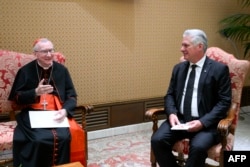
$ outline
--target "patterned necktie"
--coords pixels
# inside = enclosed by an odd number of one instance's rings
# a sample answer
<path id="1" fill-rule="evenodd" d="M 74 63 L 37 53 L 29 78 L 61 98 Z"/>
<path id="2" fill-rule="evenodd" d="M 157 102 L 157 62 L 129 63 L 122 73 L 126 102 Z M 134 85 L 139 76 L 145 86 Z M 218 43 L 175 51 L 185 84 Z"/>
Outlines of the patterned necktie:
<path id="1" fill-rule="evenodd" d="M 190 73 L 186 89 L 186 93 L 185 94 L 183 110 L 184 110 L 184 118 L 186 122 L 191 121 L 192 119 L 191 110 L 192 98 L 194 85 L 195 77 L 195 68 L 198 66 L 194 64 L 192 65 L 192 69 Z"/>

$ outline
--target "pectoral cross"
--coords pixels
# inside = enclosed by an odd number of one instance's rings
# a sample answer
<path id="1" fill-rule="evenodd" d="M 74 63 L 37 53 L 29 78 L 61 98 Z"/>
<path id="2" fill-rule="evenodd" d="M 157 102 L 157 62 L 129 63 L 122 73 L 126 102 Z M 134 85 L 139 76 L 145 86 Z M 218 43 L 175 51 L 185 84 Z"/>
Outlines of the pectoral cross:
<path id="1" fill-rule="evenodd" d="M 41 102 L 41 106 L 42 105 L 44 110 L 46 110 L 46 105 L 47 107 L 48 103 L 44 97 L 42 104 Z"/>

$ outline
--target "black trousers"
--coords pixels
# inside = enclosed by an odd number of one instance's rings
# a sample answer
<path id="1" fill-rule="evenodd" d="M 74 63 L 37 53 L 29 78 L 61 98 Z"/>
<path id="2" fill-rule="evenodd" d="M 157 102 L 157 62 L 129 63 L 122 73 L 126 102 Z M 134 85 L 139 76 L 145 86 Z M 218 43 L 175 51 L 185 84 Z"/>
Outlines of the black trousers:
<path id="1" fill-rule="evenodd" d="M 68 163 L 70 162 L 70 145 L 71 137 L 70 133 L 69 128 L 58 128 L 54 129 L 54 135 L 51 128 L 36 128 L 32 129 L 30 126 L 30 120 L 29 122 L 28 112 L 22 112 L 17 115 L 16 119 L 18 124 L 14 131 L 13 146 L 13 161 L 14 167 L 49 167 L 53 166 L 54 161 L 56 165 Z M 54 141 L 56 137 L 56 142 Z M 56 144 L 56 149 L 54 148 Z"/>
<path id="2" fill-rule="evenodd" d="M 188 157 L 185 167 L 201 167 L 205 166 L 205 161 L 207 157 L 207 152 L 209 148 L 218 143 L 219 143 L 219 135 L 216 129 L 217 128 L 208 129 L 204 129 L 201 131 L 195 133 L 191 133 L 186 131 L 173 130 L 169 129 L 171 128 L 169 123 L 166 119 L 161 125 L 154 135 L 152 136 L 151 141 L 151 145 L 156 158 L 156 160 L 160 166 L 161 167 L 177 167 L 177 164 L 174 156 L 172 153 L 172 148 L 175 142 L 182 139 L 187 138 L 191 139 L 190 140 L 189 154 Z"/>

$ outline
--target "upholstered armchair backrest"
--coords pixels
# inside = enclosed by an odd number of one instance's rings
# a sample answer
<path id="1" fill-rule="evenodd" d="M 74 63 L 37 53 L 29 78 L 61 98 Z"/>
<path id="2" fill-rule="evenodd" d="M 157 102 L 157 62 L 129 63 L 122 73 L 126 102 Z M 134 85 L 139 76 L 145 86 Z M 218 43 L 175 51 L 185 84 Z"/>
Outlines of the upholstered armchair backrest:
<path id="1" fill-rule="evenodd" d="M 245 79 L 249 69 L 249 61 L 245 60 L 240 60 L 235 58 L 234 55 L 228 53 L 221 49 L 217 47 L 211 47 L 207 49 L 206 55 L 210 58 L 214 60 L 228 65 L 230 73 L 231 80 L 232 98 L 232 102 L 235 102 L 237 105 L 237 109 L 235 114 L 235 118 L 233 122 L 233 132 L 231 133 L 234 133 L 234 130 L 237 124 L 240 109 L 240 105 L 242 93 L 242 87 L 243 89 Z"/>
<path id="2" fill-rule="evenodd" d="M 30 62 L 36 58 L 34 55 L 21 53 L 15 52 L 14 51 L 0 50 L 0 114 L 9 114 L 9 112 L 14 111 L 19 109 L 17 105 L 10 101 L 8 101 L 8 97 L 13 83 L 17 72 L 22 66 Z M 66 63 L 65 62 L 65 58 L 62 54 L 58 52 L 54 54 L 54 60 L 62 64 Z"/>

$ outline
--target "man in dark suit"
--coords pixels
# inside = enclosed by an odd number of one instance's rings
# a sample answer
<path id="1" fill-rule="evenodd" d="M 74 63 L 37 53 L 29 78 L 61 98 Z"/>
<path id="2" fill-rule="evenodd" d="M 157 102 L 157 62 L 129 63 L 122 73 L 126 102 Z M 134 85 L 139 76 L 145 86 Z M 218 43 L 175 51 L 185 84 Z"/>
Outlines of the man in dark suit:
<path id="1" fill-rule="evenodd" d="M 151 143 L 157 162 L 162 167 L 177 167 L 176 161 L 172 153 L 172 148 L 175 142 L 184 138 L 190 138 L 190 145 L 188 159 L 185 166 L 188 167 L 201 167 L 205 166 L 205 161 L 207 157 L 207 152 L 210 147 L 218 143 L 219 143 L 219 135 L 217 131 L 217 127 L 219 120 L 225 117 L 230 106 L 231 102 L 231 81 L 228 66 L 217 62 L 207 57 L 205 54 L 207 47 L 207 39 L 206 35 L 202 30 L 196 29 L 192 29 L 184 31 L 181 49 L 181 51 L 185 60 L 187 60 L 176 65 L 173 69 L 169 87 L 167 93 L 164 98 L 165 102 L 165 109 L 168 119 L 164 121 L 154 135 L 152 136 Z M 188 126 L 188 130 L 171 130 L 172 127 L 183 123 Z M 188 83 L 189 78 L 193 78 L 192 72 L 192 65 L 194 65 L 194 70 L 195 76 L 191 88 Z M 185 96 L 189 96 L 186 99 Z"/>

